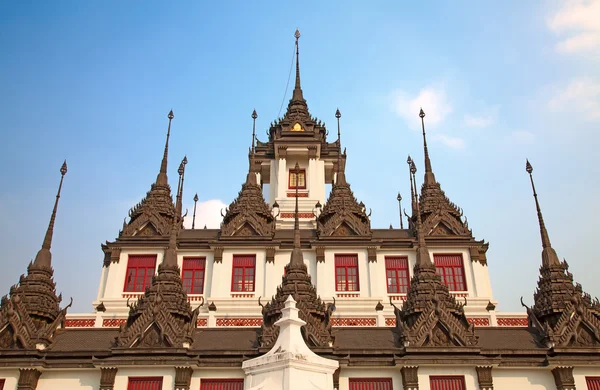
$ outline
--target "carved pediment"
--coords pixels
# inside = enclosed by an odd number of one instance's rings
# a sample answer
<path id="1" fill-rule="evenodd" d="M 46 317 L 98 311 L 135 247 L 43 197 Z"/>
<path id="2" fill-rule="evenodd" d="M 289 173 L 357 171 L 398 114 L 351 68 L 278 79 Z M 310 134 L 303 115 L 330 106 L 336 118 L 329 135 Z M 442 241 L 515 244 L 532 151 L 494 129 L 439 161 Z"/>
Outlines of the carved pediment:
<path id="1" fill-rule="evenodd" d="M 252 225 L 248 222 L 247 222 L 233 234 L 236 236 L 257 236 L 258 234 L 257 232 Z"/>
<path id="2" fill-rule="evenodd" d="M 155 236 L 159 235 L 158 231 L 150 221 L 146 225 L 136 236 L 147 236 L 145 237 Z"/>
<path id="3" fill-rule="evenodd" d="M 463 214 L 462 210 L 448 199 L 438 183 L 434 182 L 429 184 L 423 184 L 420 199 L 420 206 L 423 222 L 423 228 L 426 235 L 441 236 L 455 235 L 458 236 L 472 236 L 472 233 L 468 226 L 466 219 L 462 220 Z"/>
<path id="4" fill-rule="evenodd" d="M 142 201 L 132 208 L 129 212 L 130 222 L 125 224 L 121 232 L 121 236 L 163 236 L 168 235 L 176 214 L 175 208 L 171 194 L 170 186 L 166 185 L 160 185 L 155 183 Z"/>

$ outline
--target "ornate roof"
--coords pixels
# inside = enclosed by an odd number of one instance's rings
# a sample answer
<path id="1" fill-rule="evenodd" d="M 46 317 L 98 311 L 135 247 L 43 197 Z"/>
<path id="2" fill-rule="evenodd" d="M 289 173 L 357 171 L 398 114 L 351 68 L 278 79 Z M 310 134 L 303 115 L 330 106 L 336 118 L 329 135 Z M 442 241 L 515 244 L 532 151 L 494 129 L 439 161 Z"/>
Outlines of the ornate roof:
<path id="1" fill-rule="evenodd" d="M 116 347 L 176 347 L 180 348 L 191 344 L 193 332 L 197 325 L 198 309 L 192 310 L 187 298 L 180 275 L 180 270 L 177 264 L 177 235 L 181 225 L 179 217 L 172 223 L 168 248 L 165 251 L 163 262 L 159 265 L 157 275 L 153 277 L 151 285 L 135 304 L 129 305 L 130 309 L 128 320 L 121 328 L 116 343 Z M 183 177 L 185 165 L 182 161 L 179 172 L 180 176 L 178 193 L 177 210 L 181 209 L 183 185 Z"/>
<path id="2" fill-rule="evenodd" d="M 258 185 L 256 175 L 253 169 L 254 165 L 254 157 L 251 153 L 249 157 L 250 167 L 245 183 L 242 186 L 237 198 L 230 204 L 226 211 L 221 226 L 221 238 L 234 236 L 249 237 L 255 236 L 272 237 L 275 231 L 275 220 L 267 203 L 265 202 L 260 185 Z"/>
<path id="3" fill-rule="evenodd" d="M 298 213 L 298 194 L 296 189 L 295 223 L 294 230 L 294 246 L 289 263 L 285 267 L 285 273 L 282 278 L 282 282 L 272 300 L 265 305 L 261 304 L 262 308 L 263 322 L 259 336 L 259 344 L 263 347 L 271 347 L 279 335 L 279 327 L 274 324 L 281 316 L 281 310 L 285 307 L 285 302 L 290 294 L 296 300 L 300 318 L 307 323 L 302 328 L 303 337 L 309 346 L 322 347 L 332 346 L 334 339 L 331 333 L 330 315 L 335 308 L 334 304 L 323 302 L 317 294 L 316 289 L 312 283 L 311 278 L 304 263 L 302 251 L 300 247 L 300 235 Z M 296 172 L 300 169 L 296 163 Z"/>
<path id="4" fill-rule="evenodd" d="M 27 270 L 27 276 L 21 275 L 18 285 L 11 286 L 10 297 L 4 296 L 1 301 L 0 316 L 0 348 L 35 348 L 37 344 L 49 345 L 54 333 L 65 317 L 66 311 L 70 304 L 62 310 L 58 307 L 63 297 L 56 295 L 56 287 L 53 277 L 53 269 L 51 263 L 51 245 L 56 214 L 64 177 L 67 172 L 66 160 L 60 169 L 61 179 L 49 225 L 41 248 L 36 255 L 35 261 L 29 264 Z"/>
<path id="5" fill-rule="evenodd" d="M 345 177 L 345 170 L 346 152 L 338 161 L 339 170 L 337 174 L 337 180 L 333 186 L 328 199 L 322 211 L 317 220 L 317 226 L 319 237 L 338 236 L 359 236 L 370 237 L 372 233 L 371 230 L 369 217 L 366 213 L 365 207 L 363 203 L 357 201 Z"/>
<path id="6" fill-rule="evenodd" d="M 392 303 L 396 317 L 396 327 L 401 343 L 405 346 L 421 347 L 426 346 L 474 346 L 478 342 L 474 332 L 474 326 L 469 324 L 464 313 L 463 305 L 456 302 L 454 297 L 450 295 L 448 288 L 442 281 L 441 276 L 436 273 L 435 267 L 431 260 L 425 241 L 425 235 L 421 218 L 417 204 L 417 211 L 416 232 L 418 240 L 417 245 L 417 257 L 413 275 L 407 295 L 407 299 L 400 310 Z M 414 182 L 416 188 L 416 178 Z"/>
<path id="7" fill-rule="evenodd" d="M 600 347 L 600 303 L 597 298 L 594 302 L 590 295 L 584 292 L 580 284 L 573 285 L 573 276 L 568 270 L 568 265 L 566 261 L 560 262 L 555 251 L 552 247 L 539 204 L 532 176 L 533 167 L 527 160 L 526 169 L 530 176 L 537 212 L 543 249 L 538 286 L 534 294 L 534 304 L 532 308 L 527 308 L 530 327 L 535 328 L 539 335 L 539 341 L 544 345 L 562 347 L 570 346 L 585 347 Z"/>
<path id="8" fill-rule="evenodd" d="M 155 182 L 144 198 L 129 211 L 129 215 L 130 219 L 128 223 L 124 222 L 120 236 L 167 236 L 176 216 L 176 212 L 172 197 L 167 175 L 168 149 L 169 143 L 171 122 L 174 117 L 172 109 L 168 115 L 169 121 L 168 130 L 164 152 L 159 173 Z"/>

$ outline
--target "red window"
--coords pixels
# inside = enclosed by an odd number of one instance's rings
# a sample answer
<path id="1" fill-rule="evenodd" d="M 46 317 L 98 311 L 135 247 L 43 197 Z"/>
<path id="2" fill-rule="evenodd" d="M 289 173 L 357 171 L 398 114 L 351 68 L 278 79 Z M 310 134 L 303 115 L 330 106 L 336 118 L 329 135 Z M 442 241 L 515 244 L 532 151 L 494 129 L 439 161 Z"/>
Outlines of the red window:
<path id="1" fill-rule="evenodd" d="M 585 377 L 588 390 L 600 390 L 600 377 Z"/>
<path id="2" fill-rule="evenodd" d="M 233 259 L 232 282 L 231 291 L 238 292 L 254 292 L 255 272 L 255 255 L 234 255 Z"/>
<path id="3" fill-rule="evenodd" d="M 205 273 L 205 265 L 206 261 L 204 257 L 183 257 L 182 277 L 183 285 L 187 294 L 203 294 L 204 279 Z"/>
<path id="4" fill-rule="evenodd" d="M 450 291 L 467 291 L 464 274 L 463 259 L 461 254 L 434 254 L 434 260 L 437 273 L 441 276 L 443 281 L 448 287 Z"/>
<path id="5" fill-rule="evenodd" d="M 385 258 L 387 289 L 388 293 L 407 293 L 409 282 L 408 258 L 404 256 L 400 257 L 386 257 Z"/>
<path id="6" fill-rule="evenodd" d="M 300 169 L 298 173 L 298 177 L 296 177 L 295 170 L 290 170 L 289 173 L 289 183 L 288 188 L 291 189 L 296 189 L 296 187 L 299 189 L 306 189 L 306 174 L 304 169 Z"/>
<path id="7" fill-rule="evenodd" d="M 464 378 L 463 376 L 430 376 L 430 390 L 466 390 Z"/>
<path id="8" fill-rule="evenodd" d="M 155 272 L 156 260 L 156 255 L 130 255 L 128 259 L 127 269 L 124 290 L 126 292 L 145 292 L 146 287 L 151 285 L 152 279 Z"/>
<path id="9" fill-rule="evenodd" d="M 243 390 L 244 383 L 244 379 L 201 379 L 201 383 L 200 390 Z"/>
<path id="10" fill-rule="evenodd" d="M 335 254 L 336 291 L 359 291 L 358 266 L 358 258 L 356 254 Z"/>
<path id="11" fill-rule="evenodd" d="M 163 377 L 128 377 L 128 385 L 127 390 L 162 390 Z"/>
<path id="12" fill-rule="evenodd" d="M 392 379 L 390 378 L 349 378 L 349 390 L 393 390 Z"/>

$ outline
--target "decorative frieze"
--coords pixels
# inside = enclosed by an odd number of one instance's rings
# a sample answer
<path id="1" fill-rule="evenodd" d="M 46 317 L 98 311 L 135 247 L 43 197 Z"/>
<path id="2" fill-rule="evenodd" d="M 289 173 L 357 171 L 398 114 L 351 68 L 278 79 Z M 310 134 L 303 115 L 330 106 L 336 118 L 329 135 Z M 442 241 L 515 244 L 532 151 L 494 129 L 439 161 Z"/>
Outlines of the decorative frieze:
<path id="1" fill-rule="evenodd" d="M 20 368 L 19 371 L 19 377 L 17 386 L 17 390 L 35 390 L 37 387 L 38 381 L 42 373 L 38 369 L 24 368 Z"/>
<path id="2" fill-rule="evenodd" d="M 528 321 L 526 317 L 498 317 L 497 320 L 497 325 L 500 326 L 507 326 L 524 327 L 528 326 Z"/>
<path id="3" fill-rule="evenodd" d="M 478 326 L 488 326 L 490 325 L 490 321 L 489 318 L 485 317 L 467 317 L 467 321 L 471 324 Z"/>
<path id="4" fill-rule="evenodd" d="M 126 323 L 128 319 L 124 318 L 120 318 L 122 319 L 103 319 L 102 326 L 105 327 L 118 327 Z"/>
<path id="5" fill-rule="evenodd" d="M 95 323 L 95 318 L 89 318 L 87 319 L 66 319 L 64 323 L 64 327 L 94 327 Z"/>
<path id="6" fill-rule="evenodd" d="M 573 367 L 566 367 L 555 367 L 552 371 L 554 378 L 557 390 L 576 390 L 575 383 L 573 373 Z"/>
<path id="7" fill-rule="evenodd" d="M 229 327 L 260 327 L 262 324 L 263 318 L 216 318 L 216 326 Z"/>
<path id="8" fill-rule="evenodd" d="M 113 390 L 116 376 L 118 369 L 114 367 L 101 367 L 101 372 L 100 385 L 99 390 Z"/>
<path id="9" fill-rule="evenodd" d="M 405 366 L 401 368 L 401 373 L 403 385 L 404 390 L 419 390 L 418 381 L 418 366 Z"/>
<path id="10" fill-rule="evenodd" d="M 175 383 L 174 390 L 189 390 L 193 371 L 192 367 L 175 367 L 175 373 L 176 371 L 175 379 Z"/>
<path id="11" fill-rule="evenodd" d="M 311 219 L 315 217 L 314 213 L 310 212 L 299 212 L 298 214 L 298 218 L 303 219 Z M 295 214 L 292 212 L 284 212 L 280 213 L 280 218 L 286 219 L 290 219 L 295 218 Z"/>
<path id="12" fill-rule="evenodd" d="M 359 326 L 357 327 L 376 326 L 376 318 L 372 317 L 362 318 L 342 317 L 340 318 L 332 318 L 331 321 L 332 326 L 339 327 L 352 327 Z"/>
<path id="13" fill-rule="evenodd" d="M 478 380 L 480 390 L 493 390 L 492 366 L 477 366 L 476 369 Z"/>

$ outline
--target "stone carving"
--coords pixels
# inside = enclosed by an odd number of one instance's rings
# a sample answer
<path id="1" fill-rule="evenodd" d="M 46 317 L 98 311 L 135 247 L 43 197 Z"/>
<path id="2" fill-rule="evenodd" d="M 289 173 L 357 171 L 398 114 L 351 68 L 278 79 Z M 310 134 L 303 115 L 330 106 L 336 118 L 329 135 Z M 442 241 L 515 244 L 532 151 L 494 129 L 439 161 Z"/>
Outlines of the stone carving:
<path id="1" fill-rule="evenodd" d="M 418 390 L 419 386 L 418 385 L 418 366 L 405 366 L 401 368 L 401 372 L 403 387 L 404 390 Z"/>
<path id="2" fill-rule="evenodd" d="M 553 376 L 555 381 L 556 387 L 557 390 L 575 390 L 575 382 L 573 374 L 573 367 L 555 367 L 552 371 Z"/>
<path id="3" fill-rule="evenodd" d="M 38 382 L 42 372 L 36 369 L 28 368 L 22 368 L 18 370 L 20 374 L 17 385 L 17 390 L 36 390 Z"/>
<path id="4" fill-rule="evenodd" d="M 100 385 L 99 390 L 113 390 L 115 381 L 116 375 L 118 371 L 118 368 L 112 367 L 101 367 L 101 372 Z"/>
<path id="5" fill-rule="evenodd" d="M 479 390 L 493 390 L 492 366 L 477 366 L 476 369 L 479 386 Z"/>
<path id="6" fill-rule="evenodd" d="M 191 382 L 193 371 L 192 367 L 175 367 L 175 373 L 176 371 L 175 380 L 175 390 L 189 390 Z"/>

